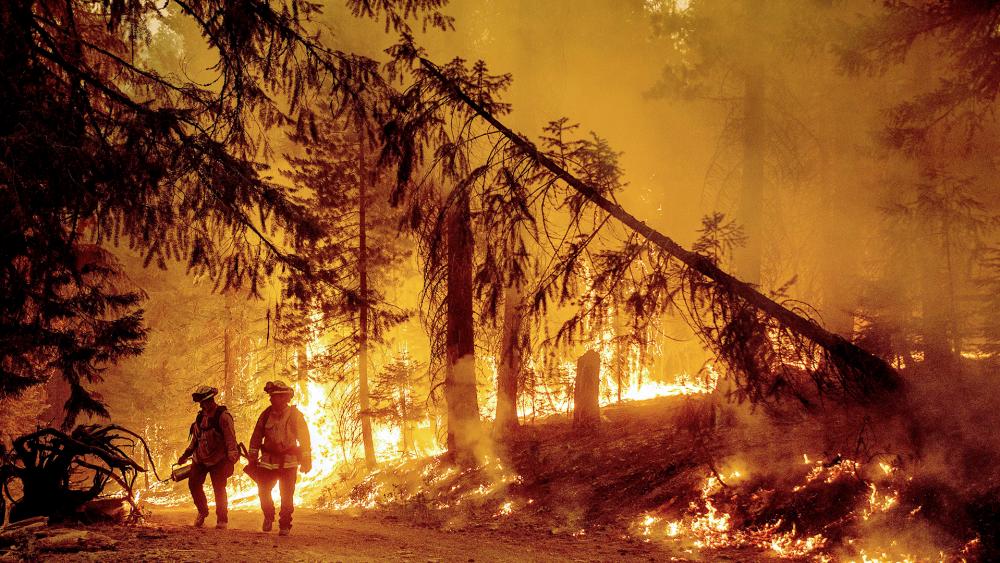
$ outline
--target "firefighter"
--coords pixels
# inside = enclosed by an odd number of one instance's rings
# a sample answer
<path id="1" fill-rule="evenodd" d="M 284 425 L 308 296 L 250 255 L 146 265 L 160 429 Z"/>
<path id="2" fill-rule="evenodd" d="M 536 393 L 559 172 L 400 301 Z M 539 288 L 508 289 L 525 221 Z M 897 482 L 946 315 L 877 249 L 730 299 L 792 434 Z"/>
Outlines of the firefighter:
<path id="1" fill-rule="evenodd" d="M 274 485 L 278 483 L 281 505 L 279 515 L 279 535 L 288 535 L 291 530 L 294 491 L 298 470 L 307 473 L 311 470 L 311 456 L 309 430 L 301 412 L 289 403 L 293 396 L 293 389 L 281 381 L 266 382 L 264 390 L 270 397 L 270 406 L 263 411 L 256 424 L 251 438 L 248 460 L 258 485 L 261 506 L 264 518 L 262 528 L 265 533 L 271 531 L 275 516 L 275 509 L 272 493 Z"/>
<path id="2" fill-rule="evenodd" d="M 190 442 L 177 463 L 182 465 L 190 458 L 194 458 L 188 481 L 191 494 L 198 513 L 194 523 L 194 527 L 202 527 L 209 512 L 204 486 L 206 476 L 210 476 L 216 505 L 216 529 L 226 529 L 228 524 L 228 500 L 226 488 L 227 479 L 233 474 L 235 465 L 239 458 L 233 417 L 224 406 L 217 404 L 215 400 L 219 390 L 213 387 L 201 386 L 192 395 L 193 402 L 200 403 L 201 409 L 190 429 Z"/>

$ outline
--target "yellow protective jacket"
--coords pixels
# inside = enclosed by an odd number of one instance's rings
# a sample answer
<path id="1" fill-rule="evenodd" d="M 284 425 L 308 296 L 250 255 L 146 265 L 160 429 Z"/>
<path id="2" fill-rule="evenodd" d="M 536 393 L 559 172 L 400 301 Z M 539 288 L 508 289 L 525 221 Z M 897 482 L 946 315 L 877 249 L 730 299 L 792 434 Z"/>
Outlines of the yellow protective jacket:
<path id="1" fill-rule="evenodd" d="M 267 407 L 257 420 L 250 442 L 249 456 L 251 460 L 260 455 L 259 466 L 266 469 L 295 468 L 302 464 L 311 464 L 311 446 L 308 426 L 301 412 L 294 406 L 289 406 L 280 413 L 275 412 L 273 407 Z"/>

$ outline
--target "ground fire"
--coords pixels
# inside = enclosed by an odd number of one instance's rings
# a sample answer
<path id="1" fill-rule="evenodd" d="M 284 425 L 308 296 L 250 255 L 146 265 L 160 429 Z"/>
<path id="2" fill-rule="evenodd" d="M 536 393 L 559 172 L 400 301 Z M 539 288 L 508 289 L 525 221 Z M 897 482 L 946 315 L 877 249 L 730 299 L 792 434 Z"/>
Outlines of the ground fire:
<path id="1" fill-rule="evenodd" d="M 1000 560 L 1000 322 L 1000 207 L 997 104 L 1000 91 L 1000 7 L 989 2 L 923 1 L 764 2 L 753 0 L 486 1 L 482 0 L 101 0 L 0 1 L 0 508 L 0 560 L 637 561 L 975 562 Z"/>

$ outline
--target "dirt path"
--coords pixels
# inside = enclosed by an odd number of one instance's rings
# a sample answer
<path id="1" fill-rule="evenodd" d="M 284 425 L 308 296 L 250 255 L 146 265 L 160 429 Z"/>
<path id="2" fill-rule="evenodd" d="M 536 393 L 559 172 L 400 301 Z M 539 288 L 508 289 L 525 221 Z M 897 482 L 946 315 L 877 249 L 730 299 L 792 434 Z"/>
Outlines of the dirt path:
<path id="1" fill-rule="evenodd" d="M 547 530 L 529 529 L 484 530 L 470 529 L 450 532 L 412 526 L 405 522 L 367 514 L 355 517 L 335 513 L 310 510 L 296 510 L 293 535 L 285 537 L 259 531 L 260 516 L 258 511 L 241 510 L 231 512 L 229 530 L 214 530 L 214 515 L 210 517 L 205 529 L 190 527 L 191 510 L 157 509 L 144 527 L 103 527 L 93 529 L 119 540 L 117 551 L 65 554 L 45 559 L 57 561 L 159 561 L 177 563 L 191 561 L 339 561 L 343 562 L 376 561 L 412 562 L 567 561 L 670 561 L 672 555 L 653 545 L 600 533 L 578 536 L 550 534 Z"/>

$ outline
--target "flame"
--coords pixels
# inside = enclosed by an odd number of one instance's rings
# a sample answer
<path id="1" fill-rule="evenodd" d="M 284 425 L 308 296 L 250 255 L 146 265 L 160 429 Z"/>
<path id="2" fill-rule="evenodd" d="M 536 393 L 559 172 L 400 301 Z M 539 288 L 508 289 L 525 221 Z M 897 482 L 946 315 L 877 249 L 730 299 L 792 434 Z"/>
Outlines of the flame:
<path id="1" fill-rule="evenodd" d="M 638 534 L 647 539 L 662 538 L 692 546 L 699 549 L 746 548 L 751 547 L 768 550 L 779 558 L 800 559 L 828 562 L 834 560 L 829 553 L 829 540 L 821 534 L 801 535 L 793 524 L 790 530 L 781 531 L 782 521 L 739 530 L 734 524 L 732 516 L 719 508 L 715 502 L 715 495 L 721 491 L 722 483 L 717 475 L 707 476 L 701 487 L 699 501 L 691 502 L 687 510 L 680 519 L 665 521 L 655 514 L 645 514 L 634 524 Z M 889 512 L 899 507 L 899 492 L 894 485 L 899 468 L 881 461 L 878 465 L 886 479 L 878 483 L 867 482 L 868 493 L 853 514 L 862 521 L 867 521 L 877 514 Z M 812 462 L 808 454 L 803 454 L 804 463 L 813 466 L 806 475 L 802 483 L 792 490 L 797 491 L 814 482 L 832 483 L 842 478 L 856 478 L 861 468 L 858 462 L 843 458 L 831 466 L 819 461 Z M 901 549 L 893 539 L 887 546 L 861 548 L 853 546 L 854 559 L 843 558 L 853 563 L 904 563 L 933 560 L 924 555 L 916 556 Z M 741 477 L 739 471 L 732 471 L 722 478 L 727 481 Z M 943 552 L 939 552 L 941 562 L 951 560 Z M 912 516 L 920 507 L 909 512 Z M 855 540 L 848 540 L 848 544 L 854 545 Z"/>
<path id="2" fill-rule="evenodd" d="M 993 353 L 975 350 L 967 350 L 959 352 L 962 358 L 973 360 L 983 360 L 990 359 L 994 357 Z"/>
<path id="3" fill-rule="evenodd" d="M 309 473 L 300 474 L 296 487 L 295 503 L 303 505 L 320 497 L 326 486 L 335 481 L 338 471 L 362 457 L 361 445 L 352 444 L 337 415 L 351 399 L 351 386 L 307 379 L 293 383 L 296 407 L 303 415 L 310 429 L 313 468 Z M 602 364 L 600 406 L 607 406 L 622 401 L 639 401 L 659 397 L 705 395 L 715 391 L 720 375 L 711 364 L 696 375 L 681 373 L 661 381 L 654 380 L 648 366 L 643 365 L 641 350 L 635 343 L 616 349 L 613 321 L 614 309 L 608 308 L 602 313 L 608 317 L 592 343 L 599 352 Z M 376 460 L 383 467 L 410 457 L 429 457 L 443 453 L 443 448 L 436 438 L 432 421 L 426 419 L 405 430 L 397 426 L 373 423 L 372 429 Z M 553 390 L 540 381 L 532 393 L 522 393 L 517 413 L 525 419 L 572 412 L 572 386 L 576 373 L 576 362 L 568 361 L 559 364 L 567 384 Z M 258 496 L 256 484 L 238 470 L 228 485 L 230 505 L 236 507 L 256 505 Z M 176 486 L 151 488 L 149 502 L 165 505 L 179 505 L 191 502 L 187 492 Z M 307 361 L 326 347 L 319 334 L 314 334 L 306 348 Z M 356 502 L 351 506 L 372 507 L 382 492 L 375 486 L 366 498 Z M 491 417 L 495 411 L 495 395 L 484 402 L 483 416 Z M 612 368 L 615 361 L 624 361 L 625 373 L 617 381 Z M 480 496 L 492 495 L 496 488 L 485 487 L 475 492 Z M 497 358 L 485 357 L 486 364 L 496 371 Z M 500 486 L 512 481 L 515 477 L 503 476 L 496 481 Z M 527 357 L 527 367 L 534 370 L 535 358 Z M 450 469 L 435 478 L 448 479 Z M 623 358 L 615 358 L 615 351 L 624 352 Z M 416 439 L 417 434 L 428 438 L 423 440 Z M 542 401 L 528 400 L 532 398 L 543 397 Z"/>
<path id="4" fill-rule="evenodd" d="M 744 530 L 734 529 L 731 515 L 718 509 L 711 498 L 723 487 L 720 479 L 713 475 L 707 477 L 701 488 L 701 502 L 690 502 L 688 513 L 680 520 L 668 521 L 661 531 L 663 535 L 675 541 L 686 541 L 698 549 L 752 547 L 770 550 L 780 558 L 798 558 L 811 557 L 815 559 L 828 561 L 820 551 L 827 546 L 827 539 L 820 534 L 800 538 L 793 524 L 791 531 L 779 532 L 782 520 L 760 527 Z M 647 513 L 640 522 L 639 529 L 642 536 L 649 538 L 654 536 L 654 527 L 661 519 Z M 726 480 L 741 478 L 740 471 L 732 471 Z"/>
<path id="5" fill-rule="evenodd" d="M 583 274 L 588 287 L 584 307 L 592 311 L 584 320 L 583 332 L 593 335 L 583 347 L 597 352 L 600 358 L 599 405 L 603 407 L 621 402 L 646 400 L 661 397 L 710 394 L 716 389 L 720 376 L 712 364 L 708 364 L 702 372 L 694 375 L 685 372 L 655 377 L 644 360 L 648 356 L 654 356 L 659 352 L 657 344 L 649 344 L 644 355 L 642 346 L 635 342 L 621 342 L 625 335 L 616 333 L 616 306 L 597 306 L 589 268 L 585 268 Z M 573 403 L 572 391 L 576 376 L 576 360 L 563 360 L 556 365 L 561 383 L 551 387 L 551 382 L 536 381 L 535 385 L 521 394 L 518 409 L 519 418 L 531 419 L 571 413 Z M 490 419 L 495 412 L 495 396 L 486 396 L 481 414 Z M 542 359 L 528 356 L 525 367 L 536 374 L 545 363 Z M 491 372 L 492 380 L 496 378 L 498 362 L 496 356 L 486 356 L 483 361 Z"/>
<path id="6" fill-rule="evenodd" d="M 337 510 L 368 509 L 418 499 L 432 509 L 441 510 L 466 504 L 478 507 L 495 507 L 493 517 L 509 516 L 517 510 L 519 501 L 506 497 L 510 485 L 523 483 L 523 477 L 504 465 L 499 458 L 486 455 L 478 466 L 461 469 L 451 465 L 441 457 L 405 460 L 370 473 L 354 491 L 364 491 L 363 497 L 354 496 L 329 503 L 325 507 Z M 420 463 L 424 464 L 417 479 L 412 478 L 413 473 Z M 523 504 L 531 505 L 535 500 L 527 499 Z"/>
<path id="7" fill-rule="evenodd" d="M 885 552 L 881 552 L 872 554 L 868 554 L 865 549 L 861 549 L 859 554 L 861 558 L 860 560 L 851 559 L 849 563 L 917 563 L 917 560 L 914 556 L 907 554 L 899 556 L 891 556 Z"/>
<path id="8" fill-rule="evenodd" d="M 514 506 L 512 501 L 505 501 L 501 506 L 498 511 L 493 516 L 506 516 L 512 514 Z"/>
<path id="9" fill-rule="evenodd" d="M 806 371 L 814 371 L 818 369 L 822 359 L 822 354 L 819 349 L 813 350 L 811 354 L 804 352 L 798 344 L 792 341 L 790 337 L 776 328 L 772 327 L 767 330 L 767 337 L 772 343 L 781 363 L 787 366 L 794 367 Z"/>
<path id="10" fill-rule="evenodd" d="M 707 364 L 703 373 L 692 375 L 685 373 L 676 374 L 666 382 L 652 380 L 647 367 L 633 366 L 623 379 L 620 394 L 622 402 L 639 401 L 665 397 L 708 395 L 716 389 L 720 376 L 712 364 Z M 560 389 L 553 389 L 540 382 L 528 392 L 522 393 L 518 405 L 518 414 L 521 419 L 526 420 L 573 412 L 572 384 L 576 377 L 576 363 L 571 361 L 563 361 L 558 365 L 566 384 Z M 604 369 L 602 361 L 599 403 L 601 407 L 618 404 L 618 386 L 610 369 Z M 485 417 L 492 417 L 495 411 L 495 396 L 486 398 L 481 414 Z M 536 363 L 529 359 L 528 368 L 533 370 Z"/>

